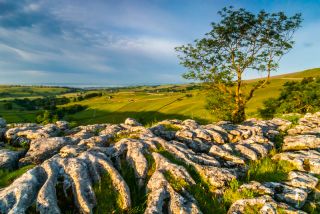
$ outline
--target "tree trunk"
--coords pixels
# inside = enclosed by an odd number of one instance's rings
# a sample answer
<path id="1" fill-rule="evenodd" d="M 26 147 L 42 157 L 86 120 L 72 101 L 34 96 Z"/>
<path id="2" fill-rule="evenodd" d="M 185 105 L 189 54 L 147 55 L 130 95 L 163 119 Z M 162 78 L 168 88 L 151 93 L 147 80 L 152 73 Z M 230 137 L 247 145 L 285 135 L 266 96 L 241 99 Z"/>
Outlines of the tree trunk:
<path id="1" fill-rule="evenodd" d="M 244 121 L 246 118 L 245 109 L 245 105 L 239 104 L 241 105 L 236 105 L 236 109 L 232 112 L 232 122 L 236 123 L 240 123 Z"/>
<path id="2" fill-rule="evenodd" d="M 241 89 L 242 82 L 242 78 L 241 77 L 242 73 L 240 69 L 238 69 L 237 72 L 237 82 L 235 94 L 235 105 L 236 103 L 235 109 L 232 113 L 232 122 L 239 123 L 244 121 L 245 119 L 245 105 L 241 96 L 242 96 Z"/>

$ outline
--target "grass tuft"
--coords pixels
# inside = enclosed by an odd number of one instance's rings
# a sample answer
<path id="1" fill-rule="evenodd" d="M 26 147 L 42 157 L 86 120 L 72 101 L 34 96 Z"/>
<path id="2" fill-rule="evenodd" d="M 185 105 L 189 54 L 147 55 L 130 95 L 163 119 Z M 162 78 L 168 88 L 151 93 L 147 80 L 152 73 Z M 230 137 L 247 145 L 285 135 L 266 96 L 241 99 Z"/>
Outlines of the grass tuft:
<path id="1" fill-rule="evenodd" d="M 162 124 L 163 127 L 164 125 L 165 130 L 168 131 L 178 131 L 182 129 L 178 126 L 173 124 Z"/>
<path id="2" fill-rule="evenodd" d="M 0 188 L 6 187 L 7 186 L 11 184 L 15 179 L 19 177 L 23 174 L 30 169 L 34 167 L 34 165 L 27 165 L 29 166 L 25 166 L 14 171 L 4 170 L 0 170 Z"/>
<path id="3" fill-rule="evenodd" d="M 144 211 L 146 207 L 146 197 L 147 199 L 146 192 L 146 187 L 144 186 L 139 186 L 136 178 L 134 170 L 128 162 L 123 158 L 121 161 L 121 167 L 120 171 L 123 178 L 126 182 L 130 190 L 131 200 L 132 206 L 128 212 L 127 213 L 133 214 L 137 214 L 144 213 Z"/>
<path id="4" fill-rule="evenodd" d="M 119 193 L 115 190 L 111 179 L 109 174 L 105 173 L 101 178 L 101 182 L 94 185 L 93 187 L 97 201 L 97 205 L 94 209 L 94 213 L 100 214 L 101 213 L 106 213 L 106 210 L 107 211 L 111 213 L 122 213 L 121 206 L 121 201 Z"/>
<path id="5" fill-rule="evenodd" d="M 288 174 L 291 171 L 296 169 L 296 167 L 292 164 L 287 161 L 279 160 L 281 161 L 275 161 L 270 158 L 271 157 L 267 157 L 260 160 L 252 162 L 249 163 L 249 168 L 247 172 L 245 180 L 248 182 L 252 180 L 254 180 L 260 182 L 281 182 L 287 180 Z"/>

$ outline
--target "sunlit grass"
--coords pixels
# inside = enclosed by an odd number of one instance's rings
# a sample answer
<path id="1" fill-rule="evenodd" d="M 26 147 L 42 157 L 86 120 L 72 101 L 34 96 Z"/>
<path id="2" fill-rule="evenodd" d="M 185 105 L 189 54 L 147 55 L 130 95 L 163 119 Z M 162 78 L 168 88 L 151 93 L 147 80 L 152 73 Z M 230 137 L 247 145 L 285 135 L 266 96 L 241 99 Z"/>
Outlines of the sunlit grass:
<path id="1" fill-rule="evenodd" d="M 106 172 L 102 177 L 100 183 L 96 183 L 93 187 L 95 195 L 97 200 L 97 204 L 95 208 L 94 209 L 94 213 L 100 214 L 101 213 L 106 213 L 107 210 L 110 213 L 122 213 L 121 206 L 121 199 L 119 194 L 114 188 L 110 175 Z"/>
<path id="2" fill-rule="evenodd" d="M 7 186 L 11 184 L 15 179 L 19 177 L 23 174 L 30 169 L 34 167 L 34 165 L 28 165 L 13 171 L 11 171 L 0 169 L 0 188 L 6 187 Z"/>
<path id="3" fill-rule="evenodd" d="M 248 169 L 246 177 L 246 181 L 248 182 L 252 180 L 260 182 L 281 182 L 287 180 L 288 174 L 291 171 L 296 169 L 296 167 L 290 163 L 286 161 L 281 160 L 279 161 L 275 161 L 270 158 L 271 157 L 267 157 L 260 160 L 249 163 Z"/>

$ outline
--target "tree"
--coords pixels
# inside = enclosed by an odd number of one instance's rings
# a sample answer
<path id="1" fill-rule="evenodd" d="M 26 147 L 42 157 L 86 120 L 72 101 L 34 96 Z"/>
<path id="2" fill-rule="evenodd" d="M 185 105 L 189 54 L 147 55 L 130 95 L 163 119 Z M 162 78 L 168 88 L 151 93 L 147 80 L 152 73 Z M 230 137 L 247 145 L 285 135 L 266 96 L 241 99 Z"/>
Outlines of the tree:
<path id="1" fill-rule="evenodd" d="M 283 12 L 273 13 L 268 13 L 262 10 L 256 15 L 244 9 L 235 10 L 234 7 L 224 8 L 217 13 L 222 17 L 220 22 L 211 24 L 212 30 L 206 34 L 204 38 L 195 40 L 193 44 L 184 45 L 176 48 L 181 64 L 189 70 L 183 76 L 184 78 L 197 80 L 202 82 L 211 89 L 230 97 L 234 100 L 231 116 L 231 120 L 235 122 L 242 122 L 245 118 L 245 107 L 249 100 L 253 97 L 256 90 L 265 86 L 269 83 L 271 71 L 275 71 L 282 56 L 288 52 L 292 47 L 294 43 L 292 39 L 294 33 L 301 23 L 301 14 L 296 14 L 290 17 L 286 16 Z M 243 75 L 247 72 L 263 72 L 267 74 L 263 80 L 259 81 L 249 89 L 243 80 Z"/>

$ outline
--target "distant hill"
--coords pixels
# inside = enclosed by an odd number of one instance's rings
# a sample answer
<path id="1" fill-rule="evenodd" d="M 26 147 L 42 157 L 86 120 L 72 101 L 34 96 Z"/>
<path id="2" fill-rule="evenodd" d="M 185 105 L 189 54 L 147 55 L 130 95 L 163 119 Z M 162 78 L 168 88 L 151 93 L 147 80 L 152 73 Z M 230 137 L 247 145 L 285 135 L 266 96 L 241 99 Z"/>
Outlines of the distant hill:
<path id="1" fill-rule="evenodd" d="M 88 90 L 82 93 L 102 92 L 102 96 L 78 101 L 71 102 L 65 106 L 78 104 L 89 107 L 85 110 L 69 116 L 65 119 L 77 122 L 79 124 L 102 123 L 119 123 L 128 117 L 133 117 L 145 124 L 150 124 L 155 121 L 174 118 L 181 119 L 191 118 L 197 120 L 202 123 L 208 123 L 216 120 L 216 116 L 211 114 L 205 108 L 207 92 L 201 89 L 198 84 L 178 84 L 151 86 L 142 86 Z M 306 77 L 313 77 L 320 76 L 320 68 L 316 68 L 298 72 L 273 76 L 270 83 L 267 87 L 257 90 L 252 100 L 248 103 L 247 110 L 248 117 L 257 117 L 257 109 L 262 107 L 264 100 L 271 97 L 277 97 L 283 84 L 288 81 L 299 81 Z M 65 96 L 73 99 L 78 96 L 80 92 L 72 92 L 66 88 L 54 88 L 46 87 L 42 88 L 32 87 L 7 87 L 0 87 L 0 92 L 6 93 L 2 100 L 9 100 L 13 98 L 17 98 L 21 99 L 25 96 L 30 98 L 51 95 Z M 4 117 L 9 122 L 34 122 L 36 115 L 39 111 L 21 111 L 17 106 L 12 110 L 7 110 L 3 108 L 3 103 L 0 95 L 0 116 Z M 260 79 L 246 80 L 247 86 L 247 90 Z"/>

